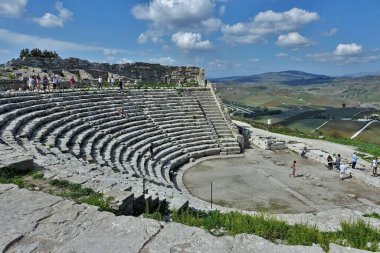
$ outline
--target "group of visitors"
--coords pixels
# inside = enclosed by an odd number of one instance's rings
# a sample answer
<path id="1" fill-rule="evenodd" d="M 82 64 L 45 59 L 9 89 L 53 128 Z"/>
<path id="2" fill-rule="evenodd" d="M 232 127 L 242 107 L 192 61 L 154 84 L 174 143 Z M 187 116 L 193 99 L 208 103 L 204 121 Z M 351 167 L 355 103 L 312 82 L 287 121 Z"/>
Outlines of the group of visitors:
<path id="1" fill-rule="evenodd" d="M 333 170 L 333 169 L 335 165 L 335 169 L 339 172 L 340 180 L 344 180 L 348 174 L 348 177 L 352 177 L 351 171 L 350 170 L 348 164 L 342 162 L 342 158 L 340 154 L 338 154 L 335 159 L 335 162 L 331 155 L 327 155 L 327 166 L 329 170 Z M 376 177 L 377 177 L 377 170 L 379 162 L 378 158 L 376 156 L 371 163 L 371 165 L 372 175 Z M 356 153 L 353 153 L 352 157 L 351 158 L 351 167 L 352 169 L 356 169 L 357 163 L 359 159 L 359 158 Z M 292 173 L 288 176 L 295 177 L 296 177 L 296 162 L 295 160 L 291 163 L 290 168 L 292 169 Z M 306 155 L 305 157 L 307 151 L 306 147 L 304 147 L 301 152 L 301 157 L 306 158 Z"/>
<path id="2" fill-rule="evenodd" d="M 351 176 L 351 171 L 347 168 L 350 167 L 346 164 L 342 162 L 342 159 L 340 154 L 338 154 L 334 162 L 334 160 L 331 155 L 327 155 L 327 165 L 329 170 L 333 170 L 334 164 L 337 171 L 338 170 L 340 174 L 340 178 L 343 180 L 345 176 L 345 175 L 349 174 L 350 178 Z M 378 159 L 379 158 L 375 157 L 371 164 L 371 168 L 373 176 L 377 177 Z M 351 158 L 351 167 L 352 169 L 356 169 L 357 163 L 359 159 L 359 158 L 356 153 L 353 153 L 352 157 Z"/>
<path id="3" fill-rule="evenodd" d="M 104 77 L 100 76 L 98 78 L 98 87 L 99 89 L 103 89 L 103 82 L 104 84 L 103 78 Z M 123 89 L 123 79 L 121 78 L 119 78 L 118 83 L 117 81 L 119 87 L 119 91 L 122 91 Z M 110 83 L 112 86 L 115 85 L 116 80 L 115 79 L 112 74 L 110 78 Z"/>
<path id="4" fill-rule="evenodd" d="M 53 89 L 56 89 L 60 87 L 60 79 L 58 75 L 52 75 L 48 77 L 48 75 L 44 75 L 44 76 L 41 80 L 41 78 L 39 74 L 35 75 L 32 75 L 29 77 L 27 83 L 29 91 L 40 90 L 46 91 L 46 90 L 50 91 L 50 86 L 51 84 Z M 70 78 L 70 82 L 72 86 L 73 87 L 75 83 L 74 77 Z"/>

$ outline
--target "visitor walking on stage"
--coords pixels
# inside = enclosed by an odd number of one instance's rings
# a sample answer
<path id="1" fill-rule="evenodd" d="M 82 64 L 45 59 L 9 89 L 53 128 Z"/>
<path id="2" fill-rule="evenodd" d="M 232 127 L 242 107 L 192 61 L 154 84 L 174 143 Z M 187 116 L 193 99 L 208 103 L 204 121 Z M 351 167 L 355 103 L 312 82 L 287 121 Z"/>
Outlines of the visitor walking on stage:
<path id="1" fill-rule="evenodd" d="M 98 81 L 98 87 L 99 89 L 103 89 L 103 80 L 102 76 L 99 76 Z"/>
<path id="2" fill-rule="evenodd" d="M 292 165 L 291 163 L 292 174 L 289 175 L 295 177 L 296 175 L 295 176 L 296 166 L 296 161 L 293 161 Z"/>
<path id="3" fill-rule="evenodd" d="M 354 154 L 353 152 L 352 159 L 352 169 L 356 169 L 356 165 L 359 158 L 358 157 L 355 152 Z"/>
<path id="4" fill-rule="evenodd" d="M 151 160 L 154 160 L 154 150 L 153 152 L 154 145 L 152 142 L 149 147 L 150 157 Z"/>
<path id="5" fill-rule="evenodd" d="M 339 153 L 335 161 L 335 166 L 338 171 L 340 170 L 341 158 L 340 154 Z"/>
<path id="6" fill-rule="evenodd" d="M 373 176 L 376 176 L 377 178 L 377 171 L 378 165 L 379 161 L 378 163 L 378 158 L 375 158 L 372 162 L 371 166 L 373 174 Z"/>
<path id="7" fill-rule="evenodd" d="M 330 154 L 329 156 L 328 154 L 327 161 L 328 165 L 328 169 L 331 170 L 333 169 L 333 159 Z"/>

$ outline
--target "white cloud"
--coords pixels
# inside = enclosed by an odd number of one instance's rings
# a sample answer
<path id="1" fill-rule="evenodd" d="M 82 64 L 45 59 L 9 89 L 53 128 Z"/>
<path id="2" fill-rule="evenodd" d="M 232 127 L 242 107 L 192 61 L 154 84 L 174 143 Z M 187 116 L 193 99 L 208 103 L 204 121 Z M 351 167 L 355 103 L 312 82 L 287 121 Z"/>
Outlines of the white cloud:
<path id="1" fill-rule="evenodd" d="M 277 40 L 276 45 L 283 47 L 291 47 L 293 48 L 304 47 L 312 45 L 312 42 L 308 39 L 296 32 L 292 32 L 285 35 L 279 35 Z"/>
<path id="2" fill-rule="evenodd" d="M 225 60 L 217 59 L 213 59 L 215 60 L 210 61 L 208 65 L 208 69 L 211 70 L 225 70 L 229 68 L 230 66 L 229 62 Z"/>
<path id="3" fill-rule="evenodd" d="M 259 62 L 259 59 L 257 58 L 250 58 L 249 61 L 255 63 Z"/>
<path id="4" fill-rule="evenodd" d="M 11 53 L 11 51 L 7 49 L 0 49 L 0 56 L 3 55 L 7 55 Z"/>
<path id="5" fill-rule="evenodd" d="M 335 28 L 332 28 L 328 31 L 323 33 L 323 35 L 328 36 L 332 36 L 338 32 L 338 29 L 334 27 Z"/>
<path id="6" fill-rule="evenodd" d="M 364 53 L 361 45 L 357 45 L 355 42 L 351 44 L 338 44 L 336 48 L 333 52 L 325 52 L 321 53 L 307 54 L 306 56 L 315 61 L 322 62 L 334 62 L 340 64 L 368 63 L 380 60 L 380 54 L 370 55 Z"/>
<path id="7" fill-rule="evenodd" d="M 117 54 L 118 52 L 118 50 L 116 49 L 112 49 L 107 48 L 103 49 L 103 55 L 108 56 L 113 56 Z"/>
<path id="8" fill-rule="evenodd" d="M 21 15 L 24 11 L 27 4 L 28 0 L 0 0 L 0 18 L 1 16 L 8 17 L 17 17 Z"/>
<path id="9" fill-rule="evenodd" d="M 174 65 L 176 62 L 176 60 L 170 57 L 163 57 L 161 58 L 155 58 L 149 59 L 149 62 L 154 63 L 158 63 L 162 65 Z"/>
<path id="10" fill-rule="evenodd" d="M 206 33 L 209 33 L 214 32 L 219 30 L 223 23 L 222 20 L 221 20 L 217 18 L 208 18 L 210 19 L 202 20 L 200 24 L 201 24 L 202 29 L 201 30 Z"/>
<path id="11" fill-rule="evenodd" d="M 160 23 L 172 26 L 185 26 L 191 23 L 195 22 L 199 22 L 208 18 L 212 15 L 215 4 L 212 0 L 153 0 L 146 4 L 140 4 L 135 6 L 132 10 L 132 14 L 138 19 L 146 20 L 151 21 L 155 23 Z"/>
<path id="12" fill-rule="evenodd" d="M 124 57 L 122 59 L 118 61 L 118 64 L 121 64 L 131 63 L 135 62 L 131 60 Z"/>
<path id="13" fill-rule="evenodd" d="M 63 27 L 65 22 L 66 22 L 71 19 L 71 18 L 73 14 L 72 12 L 65 8 L 64 8 L 62 3 L 57 1 L 55 4 L 55 10 L 57 10 L 59 15 L 55 15 L 51 13 L 45 13 L 42 17 L 38 18 L 34 18 L 33 20 L 41 26 L 50 28 L 53 27 Z"/>
<path id="14" fill-rule="evenodd" d="M 220 30 L 223 21 L 213 16 L 216 6 L 215 0 L 152 0 L 148 3 L 135 5 L 132 9 L 133 16 L 137 19 L 148 21 L 148 29 L 139 35 L 138 42 L 141 43 L 145 43 L 151 41 L 155 43 L 165 43 L 162 37 L 173 34 L 180 31 L 185 31 L 197 33 L 210 33 Z"/>
<path id="15" fill-rule="evenodd" d="M 351 43 L 353 44 L 341 44 L 337 45 L 336 50 L 335 48 L 334 54 L 340 56 L 350 56 L 357 55 L 362 53 L 362 46 L 355 43 Z"/>
<path id="16" fill-rule="evenodd" d="M 221 5 L 219 8 L 219 15 L 222 16 L 224 15 L 226 10 L 226 6 L 225 5 Z"/>
<path id="17" fill-rule="evenodd" d="M 198 33 L 186 32 L 182 32 L 182 31 L 176 33 L 172 35 L 172 41 L 180 48 L 186 50 L 205 50 L 213 48 L 213 47 L 212 43 L 208 40 L 206 40 L 202 41 L 202 35 Z"/>
<path id="18" fill-rule="evenodd" d="M 277 53 L 276 56 L 277 57 L 286 57 L 289 55 L 287 53 L 279 52 L 281 53 Z"/>
<path id="19" fill-rule="evenodd" d="M 317 12 L 311 12 L 297 8 L 293 8 L 284 12 L 274 12 L 270 10 L 258 13 L 251 21 L 244 23 L 240 22 L 232 25 L 226 25 L 222 26 L 222 31 L 224 34 L 223 38 L 227 43 L 236 44 L 248 44 L 266 41 L 265 36 L 273 34 L 280 34 L 284 32 L 293 32 L 298 30 L 307 24 L 319 19 Z"/>
<path id="20" fill-rule="evenodd" d="M 51 50 L 58 51 L 91 51 L 98 52 L 103 54 L 111 52 L 126 52 L 122 49 L 117 49 L 101 47 L 89 45 L 75 43 L 67 41 L 57 40 L 49 38 L 30 35 L 17 33 L 4 29 L 0 29 L 0 41 L 3 42 L 8 43 L 12 45 L 20 45 L 21 47 L 32 48 L 45 48 Z"/>

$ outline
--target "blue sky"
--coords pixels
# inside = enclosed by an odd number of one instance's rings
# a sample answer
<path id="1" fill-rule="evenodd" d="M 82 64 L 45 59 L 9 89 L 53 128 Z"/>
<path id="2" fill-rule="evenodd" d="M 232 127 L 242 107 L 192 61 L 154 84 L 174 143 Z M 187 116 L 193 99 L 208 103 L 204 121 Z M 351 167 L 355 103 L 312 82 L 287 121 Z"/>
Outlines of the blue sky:
<path id="1" fill-rule="evenodd" d="M 41 49 L 56 50 L 63 58 L 76 57 L 98 62 L 122 63 L 129 62 L 152 62 L 167 65 L 195 65 L 206 69 L 206 77 L 216 77 L 254 74 L 272 71 L 295 70 L 338 76 L 352 73 L 380 71 L 380 1 L 374 0 L 309 0 L 140 0 L 60 0 L 0 0 L 0 62 L 4 62 L 12 58 L 17 58 L 21 49 L 37 47 Z"/>

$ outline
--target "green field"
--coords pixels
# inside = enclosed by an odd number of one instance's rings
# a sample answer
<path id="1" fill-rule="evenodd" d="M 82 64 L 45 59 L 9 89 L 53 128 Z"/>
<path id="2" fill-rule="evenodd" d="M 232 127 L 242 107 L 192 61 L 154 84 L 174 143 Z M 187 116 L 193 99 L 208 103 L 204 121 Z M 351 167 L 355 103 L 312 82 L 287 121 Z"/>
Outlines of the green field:
<path id="1" fill-rule="evenodd" d="M 286 127 L 304 132 L 310 132 L 312 131 L 321 125 L 326 122 L 326 119 L 315 118 L 313 119 L 303 119 L 297 120 L 285 125 Z"/>
<path id="2" fill-rule="evenodd" d="M 358 140 L 364 141 L 366 142 L 375 144 L 380 145 L 380 122 L 375 122 L 377 123 L 373 123 L 362 132 L 362 133 L 355 138 Z M 380 147 L 379 148 L 380 150 Z"/>
<path id="3" fill-rule="evenodd" d="M 319 130 L 325 135 L 327 135 L 335 137 L 340 137 L 349 138 L 358 131 L 364 126 L 365 126 L 366 122 L 355 121 L 349 120 L 331 120 L 325 125 L 321 128 Z"/>
<path id="4" fill-rule="evenodd" d="M 327 117 L 325 118 L 335 119 L 350 118 L 359 113 L 365 111 L 365 109 L 361 108 L 351 107 L 347 107 L 349 108 L 331 108 L 325 109 L 327 110 L 319 115 L 322 117 Z"/>

